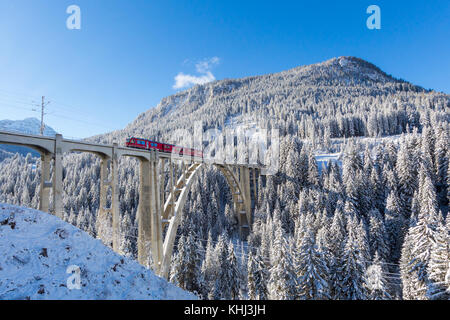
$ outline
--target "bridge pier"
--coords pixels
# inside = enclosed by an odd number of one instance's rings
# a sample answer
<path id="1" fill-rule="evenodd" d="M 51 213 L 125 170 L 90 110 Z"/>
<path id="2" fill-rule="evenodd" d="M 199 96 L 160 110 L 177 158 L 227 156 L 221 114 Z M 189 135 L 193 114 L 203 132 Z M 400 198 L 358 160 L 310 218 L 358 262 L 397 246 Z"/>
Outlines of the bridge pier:
<path id="1" fill-rule="evenodd" d="M 104 241 L 112 241 L 108 245 L 112 245 L 114 251 L 119 252 L 119 235 L 120 215 L 118 181 L 118 158 L 114 151 L 111 158 L 105 155 L 100 155 L 101 159 L 100 164 L 100 190 L 99 209 L 97 215 L 97 227 L 98 237 Z M 106 233 L 108 226 L 109 216 L 111 216 L 113 233 L 112 231 L 112 240 Z M 111 188 L 111 203 L 109 207 L 107 207 L 107 199 L 109 188 Z M 108 181 L 108 164 L 110 164 L 110 169 L 111 177 Z"/>
<path id="2" fill-rule="evenodd" d="M 52 153 L 42 152 L 41 155 L 41 169 L 40 192 L 40 196 L 39 209 L 40 211 L 49 212 L 50 210 L 49 204 L 50 196 L 50 191 L 53 185 L 50 179 L 51 174 L 50 169 L 50 164 L 52 157 Z"/>
<path id="3" fill-rule="evenodd" d="M 104 242 L 106 239 L 104 234 L 105 228 L 108 222 L 108 216 L 111 212 L 112 202 L 111 207 L 107 208 L 107 199 L 108 189 L 111 185 L 112 188 L 111 180 L 108 180 L 108 167 L 109 157 L 102 156 L 100 163 L 100 188 L 99 209 L 97 215 L 97 234 Z"/>
<path id="4" fill-rule="evenodd" d="M 119 198 L 118 175 L 118 167 L 119 157 L 117 151 L 117 147 L 118 147 L 117 143 L 113 143 L 113 147 L 111 161 L 111 168 L 110 166 L 111 174 L 111 208 L 112 218 L 113 240 L 113 250 L 117 252 L 119 251 L 119 247 L 120 245 L 119 241 L 120 229 L 119 230 L 120 222 L 120 211 Z"/>
<path id="5" fill-rule="evenodd" d="M 160 182 L 158 178 L 159 177 L 157 168 L 158 166 L 158 161 L 156 156 L 151 163 L 150 179 L 151 179 L 151 235 L 152 253 L 154 264 L 153 262 L 153 267 L 154 271 L 158 274 L 160 269 L 162 260 L 163 253 L 162 228 L 161 219 L 162 211 L 161 213 L 160 194 Z"/>
<path id="6" fill-rule="evenodd" d="M 247 220 L 247 224 L 250 226 L 252 223 L 251 199 L 250 184 L 250 170 L 249 168 L 244 166 L 240 166 L 241 188 L 244 194 L 244 203 L 246 214 Z"/>
<path id="7" fill-rule="evenodd" d="M 53 176 L 53 214 L 62 219 L 64 215 L 62 188 L 62 178 L 63 169 L 62 165 L 63 151 L 61 143 L 62 139 L 62 135 L 58 134 L 55 137 L 55 151 L 54 155 Z"/>
<path id="8" fill-rule="evenodd" d="M 149 255 L 151 248 L 151 197 L 150 188 L 151 190 L 150 181 L 150 162 L 146 160 L 140 160 L 140 176 L 139 201 L 137 215 L 138 213 L 138 262 L 143 265 L 149 267 Z"/>
<path id="9" fill-rule="evenodd" d="M 162 258 L 162 236 L 160 194 L 157 171 L 157 161 L 152 154 L 152 160 L 141 159 L 140 164 L 140 185 L 139 194 L 138 217 L 138 261 L 145 266 L 152 267 L 155 272 L 159 272 L 160 265 Z M 149 265 L 150 251 L 151 253 L 151 261 L 152 265 Z"/>

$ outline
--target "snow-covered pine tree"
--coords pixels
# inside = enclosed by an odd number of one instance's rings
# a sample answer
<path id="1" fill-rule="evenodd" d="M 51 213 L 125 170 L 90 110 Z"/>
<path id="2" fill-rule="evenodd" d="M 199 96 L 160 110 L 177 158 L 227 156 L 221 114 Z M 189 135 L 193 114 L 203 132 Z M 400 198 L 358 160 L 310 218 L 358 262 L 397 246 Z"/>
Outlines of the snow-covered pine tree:
<path id="1" fill-rule="evenodd" d="M 302 241 L 296 241 L 301 243 L 295 255 L 295 266 L 298 284 L 298 297 L 303 300 L 311 300 L 313 299 L 322 300 L 330 298 L 330 291 L 327 279 L 329 272 L 324 255 L 318 248 L 316 244 L 316 239 L 314 231 L 310 230 L 304 234 Z"/>
<path id="2" fill-rule="evenodd" d="M 377 253 L 381 261 L 387 261 L 390 252 L 388 244 L 387 232 L 385 226 L 383 219 L 380 213 L 377 209 L 372 209 L 369 213 L 370 218 L 369 225 L 370 223 L 369 232 L 369 244 L 371 256 L 374 257 L 376 252 Z"/>
<path id="3" fill-rule="evenodd" d="M 347 229 L 348 234 L 342 259 L 344 260 L 342 285 L 343 295 L 343 299 L 352 300 L 362 300 L 367 299 L 367 291 L 365 285 L 365 278 L 366 266 L 359 248 L 357 235 L 358 229 L 358 225 L 357 218 L 349 216 L 348 218 Z"/>
<path id="4" fill-rule="evenodd" d="M 120 240 L 119 249 L 122 255 L 129 256 L 129 257 L 133 256 L 133 243 L 132 239 L 133 235 L 133 227 L 131 223 L 130 214 L 126 211 L 125 211 L 122 217 L 122 219 L 119 227 L 120 233 Z"/>
<path id="5" fill-rule="evenodd" d="M 214 292 L 212 292 L 214 299 L 231 299 L 231 287 L 229 270 L 230 268 L 228 257 L 228 238 L 226 233 L 222 233 L 219 237 L 214 250 L 217 260 L 217 271 L 216 280 L 213 288 Z"/>
<path id="6" fill-rule="evenodd" d="M 178 252 L 176 255 L 173 268 L 172 277 L 180 287 L 192 292 L 201 292 L 199 285 L 199 281 L 200 275 L 202 258 L 203 258 L 199 249 L 202 249 L 201 243 L 195 240 L 193 231 L 192 230 L 186 238 L 181 237 L 178 246 Z"/>
<path id="7" fill-rule="evenodd" d="M 430 260 L 428 266 L 427 272 L 429 276 L 428 277 L 431 282 L 428 289 L 427 295 L 429 299 L 450 300 L 450 236 L 448 228 L 442 223 L 440 223 L 436 235 L 436 242 L 432 245 Z M 447 221 L 450 221 L 450 215 L 447 215 Z"/>
<path id="8" fill-rule="evenodd" d="M 200 287 L 200 293 L 202 297 L 207 298 L 211 288 L 214 282 L 212 281 L 216 278 L 217 272 L 217 265 L 215 253 L 212 238 L 211 232 L 209 232 L 205 253 L 205 258 L 202 263 L 201 269 L 200 282 L 201 286 Z"/>
<path id="9" fill-rule="evenodd" d="M 235 255 L 234 246 L 231 240 L 228 245 L 228 252 L 227 263 L 228 269 L 224 271 L 226 275 L 223 281 L 228 281 L 228 285 L 230 289 L 229 292 L 229 297 L 225 297 L 228 299 L 233 299 L 231 300 L 239 299 L 240 294 L 241 282 L 240 284 L 241 277 L 238 262 Z"/>
<path id="10" fill-rule="evenodd" d="M 372 257 L 370 251 L 369 241 L 367 229 L 368 229 L 365 224 L 365 220 L 361 219 L 357 227 L 357 240 L 362 259 L 366 264 L 371 261 Z"/>
<path id="11" fill-rule="evenodd" d="M 417 183 L 418 177 L 418 169 L 417 162 L 414 158 L 414 148 L 410 145 L 409 141 L 404 141 L 400 146 L 396 166 L 396 170 L 398 179 L 399 191 L 399 195 L 403 210 L 404 210 L 405 218 L 409 218 L 411 214 L 411 204 L 414 193 L 417 189 L 418 185 Z"/>
<path id="12" fill-rule="evenodd" d="M 335 300 L 344 299 L 344 285 L 343 281 L 344 277 L 344 268 L 345 262 L 342 258 L 344 254 L 346 239 L 346 223 L 342 209 L 340 208 L 343 206 L 338 204 L 330 228 L 330 235 L 331 239 L 329 249 L 332 264 L 330 268 L 330 284 L 331 298 Z"/>
<path id="13" fill-rule="evenodd" d="M 298 149 L 292 147 L 288 152 L 286 163 L 286 195 L 289 201 L 297 202 L 298 200 L 301 184 L 299 177 L 302 173 L 302 168 L 299 166 L 301 165 L 300 160 L 300 153 Z M 297 145 L 296 143 L 292 145 Z"/>
<path id="14" fill-rule="evenodd" d="M 404 235 L 405 222 L 401 210 L 401 204 L 396 191 L 392 190 L 389 194 L 386 201 L 385 220 L 390 251 L 390 261 L 394 263 L 397 262 L 400 257 L 401 253 L 401 246 L 403 241 Z"/>
<path id="15" fill-rule="evenodd" d="M 269 298 L 275 300 L 294 300 L 297 295 L 297 284 L 293 261 L 290 247 L 281 227 L 277 227 L 275 233 L 276 234 L 272 248 L 271 256 L 272 264 L 268 286 L 268 290 Z"/>
<path id="16" fill-rule="evenodd" d="M 392 298 L 388 291 L 388 288 L 385 269 L 383 268 L 382 261 L 379 256 L 377 251 L 375 252 L 373 263 L 367 268 L 365 280 L 366 286 L 368 290 L 368 298 L 372 300 L 388 300 Z"/>
<path id="17" fill-rule="evenodd" d="M 313 154 L 312 150 L 309 150 L 308 157 L 308 184 L 312 186 L 316 186 L 316 187 L 320 186 L 320 180 L 317 163 Z"/>
<path id="18" fill-rule="evenodd" d="M 406 299 L 418 299 L 423 300 L 428 298 L 427 293 L 430 282 L 429 275 L 427 271 L 431 256 L 432 248 L 437 238 L 437 229 L 440 223 L 441 218 L 437 209 L 436 194 L 428 171 L 422 162 L 420 172 L 419 194 L 420 208 L 418 218 L 416 225 L 410 227 L 405 241 L 403 245 L 401 264 L 402 279 L 403 285 L 403 297 Z"/>

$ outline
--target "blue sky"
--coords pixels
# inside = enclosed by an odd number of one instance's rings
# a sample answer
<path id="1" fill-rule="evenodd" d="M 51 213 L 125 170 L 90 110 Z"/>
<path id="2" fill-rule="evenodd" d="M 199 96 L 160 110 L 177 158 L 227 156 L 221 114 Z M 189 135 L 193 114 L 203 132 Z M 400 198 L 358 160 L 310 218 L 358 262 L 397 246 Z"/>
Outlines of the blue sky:
<path id="1" fill-rule="evenodd" d="M 0 119 L 21 119 L 39 114 L 30 110 L 32 101 L 38 101 L 43 94 L 50 100 L 46 122 L 64 135 L 72 137 L 85 137 L 124 127 L 142 112 L 157 105 L 160 99 L 178 91 L 191 80 L 198 81 L 241 77 L 276 72 L 345 55 L 357 56 L 375 64 L 388 73 L 424 87 L 450 93 L 450 1 L 288 1 L 194 1 L 160 1 L 48 0 L 44 1 L 24 0 L 0 0 Z M 67 7 L 74 4 L 81 8 L 81 30 L 70 30 L 66 28 Z M 366 8 L 374 3 L 381 8 L 381 30 L 368 30 Z"/>

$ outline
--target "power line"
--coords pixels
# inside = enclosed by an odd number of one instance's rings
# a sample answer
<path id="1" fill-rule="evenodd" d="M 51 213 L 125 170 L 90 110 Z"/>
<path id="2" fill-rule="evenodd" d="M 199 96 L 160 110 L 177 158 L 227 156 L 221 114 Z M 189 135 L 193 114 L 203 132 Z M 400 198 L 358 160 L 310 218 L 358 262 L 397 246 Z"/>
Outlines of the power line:
<path id="1" fill-rule="evenodd" d="M 41 136 L 43 133 L 43 128 L 45 128 L 44 115 L 51 115 L 57 118 L 69 120 L 95 127 L 100 127 L 112 131 L 111 128 L 104 125 L 103 124 L 90 121 L 86 121 L 72 116 L 67 116 L 67 113 L 76 113 L 77 115 L 81 115 L 88 119 L 89 116 L 80 109 L 68 104 L 51 99 L 51 102 L 56 108 L 47 108 L 50 101 L 45 102 L 45 97 L 41 97 L 41 103 L 37 105 L 35 96 L 19 93 L 15 93 L 0 88 L 0 99 L 7 102 L 7 104 L 3 104 L 0 100 L 1 105 L 11 108 L 15 108 L 34 112 L 39 111 L 35 108 L 39 106 L 41 107 Z M 57 112 L 59 111 L 63 111 L 64 115 Z M 27 108 L 23 106 L 29 106 L 32 108 Z M 20 103 L 20 107 L 16 105 Z M 27 101 L 29 97 L 30 101 Z M 45 110 L 51 110 L 49 112 Z"/>
<path id="2" fill-rule="evenodd" d="M 46 113 L 44 112 L 45 108 L 50 102 L 51 101 L 45 102 L 45 96 L 42 96 L 41 107 L 41 122 L 40 131 L 40 135 L 43 135 L 44 133 L 45 124 L 44 123 L 44 116 Z"/>
<path id="3" fill-rule="evenodd" d="M 1 103 L 0 101 L 1 106 L 14 109 L 18 109 L 34 112 L 38 112 L 35 109 L 29 108 L 13 105 L 5 104 L 1 104 Z"/>

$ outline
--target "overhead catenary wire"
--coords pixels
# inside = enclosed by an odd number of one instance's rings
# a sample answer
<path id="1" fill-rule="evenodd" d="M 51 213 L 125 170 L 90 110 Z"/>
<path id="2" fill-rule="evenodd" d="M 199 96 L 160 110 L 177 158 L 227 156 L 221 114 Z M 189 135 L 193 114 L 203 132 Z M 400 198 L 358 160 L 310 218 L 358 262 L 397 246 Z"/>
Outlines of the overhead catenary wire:
<path id="1" fill-rule="evenodd" d="M 80 109 L 56 100 L 50 99 L 53 105 L 45 108 L 50 111 L 44 113 L 47 115 L 58 118 L 72 121 L 94 127 L 98 127 L 112 131 L 111 127 L 106 126 L 102 123 L 90 120 L 89 121 L 67 114 L 72 113 L 85 118 L 89 118 L 91 117 Z M 8 107 L 6 108 L 25 110 L 31 112 L 41 112 L 36 109 L 38 101 L 40 98 L 33 96 L 22 94 L 12 94 L 5 90 L 0 89 L 0 107 Z M 58 111 L 64 111 L 63 115 Z"/>

